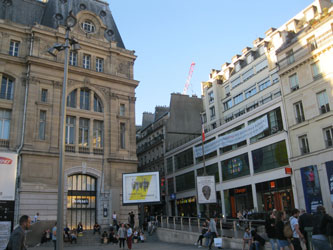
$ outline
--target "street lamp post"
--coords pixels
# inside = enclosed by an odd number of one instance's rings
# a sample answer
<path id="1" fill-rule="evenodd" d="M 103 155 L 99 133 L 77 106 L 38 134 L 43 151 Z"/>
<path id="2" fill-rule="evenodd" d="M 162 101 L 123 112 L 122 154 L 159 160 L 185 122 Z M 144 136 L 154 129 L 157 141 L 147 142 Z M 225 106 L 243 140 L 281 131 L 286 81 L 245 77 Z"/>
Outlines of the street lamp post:
<path id="1" fill-rule="evenodd" d="M 79 49 L 78 43 L 73 39 L 69 39 L 70 29 L 76 25 L 77 20 L 70 10 L 69 15 L 66 19 L 66 27 L 65 44 L 54 44 L 54 46 L 47 51 L 55 57 L 59 51 L 65 50 L 64 69 L 64 74 L 62 90 L 61 109 L 60 127 L 59 138 L 59 157 L 58 180 L 58 197 L 57 216 L 56 247 L 57 250 L 63 250 L 63 241 L 64 215 L 64 173 L 63 169 L 64 157 L 64 150 L 65 138 L 64 134 L 66 111 L 66 106 L 68 71 L 68 67 L 69 51 L 70 45 L 74 45 L 75 49 Z"/>

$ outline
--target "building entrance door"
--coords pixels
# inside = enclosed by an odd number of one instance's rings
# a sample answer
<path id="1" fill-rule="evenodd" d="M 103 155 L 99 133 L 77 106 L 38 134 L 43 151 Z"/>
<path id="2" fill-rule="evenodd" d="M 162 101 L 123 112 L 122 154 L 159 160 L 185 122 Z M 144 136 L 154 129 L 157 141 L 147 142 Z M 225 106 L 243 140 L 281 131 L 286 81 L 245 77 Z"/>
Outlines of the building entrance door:
<path id="1" fill-rule="evenodd" d="M 68 184 L 67 207 L 67 218 L 66 223 L 70 229 L 77 228 L 78 223 L 81 222 L 85 230 L 92 229 L 96 221 L 96 178 L 88 175 L 77 174 L 75 175 L 69 176 L 67 180 Z"/>

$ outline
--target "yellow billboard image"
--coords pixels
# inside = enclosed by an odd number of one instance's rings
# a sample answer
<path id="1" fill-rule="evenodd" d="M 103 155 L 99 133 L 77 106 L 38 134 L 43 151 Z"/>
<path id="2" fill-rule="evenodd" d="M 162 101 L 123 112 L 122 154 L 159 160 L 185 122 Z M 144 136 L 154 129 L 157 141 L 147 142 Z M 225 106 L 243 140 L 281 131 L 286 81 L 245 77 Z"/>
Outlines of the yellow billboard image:
<path id="1" fill-rule="evenodd" d="M 144 173 L 139 173 L 123 174 L 123 203 L 126 204 L 141 203 L 160 202 L 160 195 L 159 176 L 159 172 L 148 172 Z"/>

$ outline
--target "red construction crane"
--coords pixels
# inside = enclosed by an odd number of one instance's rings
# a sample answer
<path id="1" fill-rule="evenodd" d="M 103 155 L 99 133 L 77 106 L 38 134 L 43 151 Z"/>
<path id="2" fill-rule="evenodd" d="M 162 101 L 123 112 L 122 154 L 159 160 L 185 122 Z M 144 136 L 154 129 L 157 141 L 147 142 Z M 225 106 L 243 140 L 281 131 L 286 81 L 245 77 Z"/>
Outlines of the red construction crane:
<path id="1" fill-rule="evenodd" d="M 184 89 L 182 94 L 186 95 L 187 93 L 188 87 L 189 87 L 193 72 L 195 64 L 196 63 L 192 62 L 190 68 L 188 76 L 185 84 Z"/>

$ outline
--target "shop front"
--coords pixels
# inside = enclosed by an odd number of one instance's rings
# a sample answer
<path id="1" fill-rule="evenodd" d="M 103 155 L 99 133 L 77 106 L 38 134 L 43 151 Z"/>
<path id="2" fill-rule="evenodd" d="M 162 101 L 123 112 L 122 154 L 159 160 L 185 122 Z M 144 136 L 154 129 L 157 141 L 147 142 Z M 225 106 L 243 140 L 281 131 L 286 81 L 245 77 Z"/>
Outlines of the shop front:
<path id="1" fill-rule="evenodd" d="M 191 217 L 197 217 L 197 213 L 196 198 L 195 196 L 191 197 L 181 199 L 177 199 L 176 203 L 177 205 L 178 216 Z"/>
<path id="2" fill-rule="evenodd" d="M 279 211 L 283 211 L 290 212 L 294 207 L 294 200 L 292 190 L 291 179 L 290 177 L 287 177 L 279 179 L 258 183 L 256 184 L 256 188 L 258 204 L 259 211 L 267 211 L 265 212 L 271 211 L 275 209 Z"/>
<path id="3" fill-rule="evenodd" d="M 249 185 L 245 186 L 239 187 L 233 189 L 225 190 L 224 193 L 225 207 L 226 211 L 225 212 L 225 216 L 231 218 L 236 218 L 237 216 L 237 211 L 249 211 L 253 210 L 254 206 L 253 204 L 252 187 Z"/>

